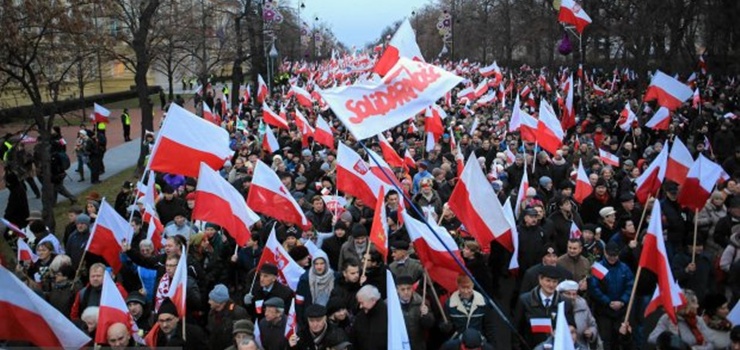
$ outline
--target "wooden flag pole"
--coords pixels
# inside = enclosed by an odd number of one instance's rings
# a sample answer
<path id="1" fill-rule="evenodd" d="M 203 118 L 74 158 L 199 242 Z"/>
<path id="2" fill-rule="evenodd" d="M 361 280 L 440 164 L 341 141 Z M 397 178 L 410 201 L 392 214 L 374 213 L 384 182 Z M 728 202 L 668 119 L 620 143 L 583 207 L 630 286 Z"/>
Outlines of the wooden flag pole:
<path id="1" fill-rule="evenodd" d="M 440 301 L 437 293 L 435 289 L 433 283 L 430 287 L 432 293 L 437 306 L 439 307 L 442 318 L 445 323 L 448 323 L 448 320 L 446 316 L 445 311 Z M 426 282 L 426 278 L 429 278 L 426 270 L 424 270 L 425 280 Z"/>
<path id="2" fill-rule="evenodd" d="M 630 296 L 625 315 L 624 323 L 628 323 L 631 310 L 633 305 L 635 294 L 638 284 L 642 269 L 642 266 L 638 266 L 638 269 L 635 275 L 635 278 L 633 284 L 632 290 Z"/>
<path id="3" fill-rule="evenodd" d="M 361 277 L 360 276 L 360 281 L 362 281 L 362 279 L 366 274 L 366 270 L 369 259 L 369 255 L 370 251 L 371 243 L 368 238 L 367 242 L 367 246 L 366 251 L 364 255 L 364 259 Z"/>
<path id="4" fill-rule="evenodd" d="M 698 217 L 699 209 L 695 209 L 694 222 L 693 242 L 692 247 L 692 258 L 691 263 L 695 265 L 696 249 L 697 244 L 698 226 Z"/>

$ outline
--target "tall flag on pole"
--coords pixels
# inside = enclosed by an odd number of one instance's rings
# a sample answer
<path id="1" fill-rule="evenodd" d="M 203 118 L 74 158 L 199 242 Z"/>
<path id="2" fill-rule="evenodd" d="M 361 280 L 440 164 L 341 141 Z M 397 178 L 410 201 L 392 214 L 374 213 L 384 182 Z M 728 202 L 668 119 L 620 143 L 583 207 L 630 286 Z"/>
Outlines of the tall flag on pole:
<path id="1" fill-rule="evenodd" d="M 407 330 L 404 319 L 404 315 L 401 307 L 400 300 L 398 296 L 392 272 L 390 270 L 386 270 L 387 306 L 388 310 L 387 335 L 387 343 L 388 349 L 409 350 L 411 349 Z"/>
<path id="2" fill-rule="evenodd" d="M 93 226 L 85 249 L 90 252 L 101 256 L 111 267 L 116 274 L 123 265 L 120 257 L 122 241 L 131 242 L 133 235 L 133 229 L 130 225 L 127 220 L 122 217 L 104 199 L 102 199 L 97 218 Z"/>

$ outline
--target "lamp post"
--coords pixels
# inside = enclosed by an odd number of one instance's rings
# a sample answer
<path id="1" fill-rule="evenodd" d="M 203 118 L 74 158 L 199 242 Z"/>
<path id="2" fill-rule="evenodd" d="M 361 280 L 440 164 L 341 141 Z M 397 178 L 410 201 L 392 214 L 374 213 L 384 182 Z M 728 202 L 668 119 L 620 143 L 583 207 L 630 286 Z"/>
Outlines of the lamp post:
<path id="1" fill-rule="evenodd" d="M 270 58 L 268 62 L 268 86 L 271 92 L 272 90 L 272 83 L 274 79 L 273 77 L 274 73 L 275 61 L 277 58 L 279 54 L 277 50 L 275 45 L 275 41 L 273 40 L 271 48 L 268 54 L 269 58 Z"/>

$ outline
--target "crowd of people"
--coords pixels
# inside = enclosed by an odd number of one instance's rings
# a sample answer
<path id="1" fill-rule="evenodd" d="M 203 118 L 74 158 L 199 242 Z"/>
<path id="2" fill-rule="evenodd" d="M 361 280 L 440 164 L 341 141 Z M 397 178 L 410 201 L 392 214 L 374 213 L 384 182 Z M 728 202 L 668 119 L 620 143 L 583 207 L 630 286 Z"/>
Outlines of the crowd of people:
<path id="1" fill-rule="evenodd" d="M 134 236 L 120 251 L 124 267 L 114 277 L 142 338 L 156 325 L 156 346 L 182 346 L 187 349 L 387 349 L 388 323 L 386 270 L 392 271 L 411 349 L 553 349 L 552 330 L 559 302 L 565 302 L 566 320 L 577 349 L 740 349 L 740 331 L 727 317 L 740 296 L 740 156 L 737 111 L 738 87 L 733 80 L 702 76 L 693 83 L 700 87 L 702 103 L 694 109 L 689 101 L 674 113 L 669 130 L 657 131 L 642 127 L 656 106 L 641 103 L 646 81 L 592 69 L 579 84 L 574 103 L 579 116 L 577 125 L 568 131 L 561 148 L 552 155 L 508 129 L 515 94 L 526 86 L 560 112 L 558 91 L 538 82 L 543 75 L 555 85 L 564 72 L 537 71 L 525 66 L 504 72 L 507 100 L 485 105 L 462 104 L 453 90 L 451 103 L 438 102 L 447 113 L 445 134 L 428 150 L 421 113 L 414 121 L 419 131 L 406 123 L 384 133 L 398 154 L 411 154 L 416 166 L 393 169 L 401 187 L 385 196 L 390 252 L 387 260 L 368 240 L 375 209 L 348 195 L 345 207 L 329 208 L 324 197 L 338 194 L 336 151 L 305 140 L 295 126 L 277 131 L 281 149 L 271 154 L 262 147 L 259 104 L 250 99 L 230 111 L 215 89 L 205 89 L 192 106 L 199 112 L 205 102 L 231 134 L 232 159 L 219 171 L 246 199 L 258 159 L 272 167 L 312 224 L 309 230 L 263 215 L 253 227 L 251 239 L 243 247 L 216 224 L 191 218 L 198 180 L 174 174 L 155 174 L 159 193 L 156 206 L 166 240 L 161 251 L 147 236 L 148 222 L 142 222 L 133 183 L 125 182 L 113 206 L 133 226 Z M 51 233 L 39 216 L 9 220 L 27 228 L 26 242 L 38 253 L 39 261 L 17 265 L 16 275 L 94 338 L 106 260 L 84 251 L 102 199 L 92 194 L 84 207 L 72 207 L 66 227 Z M 510 197 L 517 205 L 518 269 L 509 269 L 512 253 L 495 240 L 488 246 L 480 244 L 446 204 L 458 184 L 456 152 L 479 163 L 501 204 Z M 635 181 L 662 149 L 681 138 L 696 159 L 699 153 L 721 165 L 731 179 L 719 184 L 698 216 L 677 204 L 678 184 L 665 180 L 658 196 L 642 204 L 635 197 Z M 409 208 L 409 201 L 445 229 L 458 244 L 467 273 L 455 279 L 456 290 L 447 290 L 429 276 L 400 218 L 401 205 Z M 644 270 L 638 280 L 635 275 L 654 200 L 661 203 L 665 243 L 672 271 L 687 300 L 677 311 L 677 324 L 660 311 L 644 317 L 656 285 L 656 275 Z M 290 87 L 273 87 L 267 104 L 287 103 L 287 110 L 301 109 L 313 124 L 318 114 L 330 121 L 335 139 L 368 156 L 329 109 L 302 107 L 284 95 Z M 305 271 L 294 291 L 281 278 L 281 264 L 258 264 L 272 229 L 285 250 Z M 187 316 L 181 316 L 168 294 L 179 260 L 187 259 Z M 109 347 L 135 346 L 136 340 L 120 322 L 106 329 Z M 573 198 L 578 161 L 582 161 L 594 192 L 580 203 Z M 626 101 L 638 115 L 638 121 L 626 132 L 617 125 Z M 467 61 L 454 68 L 475 85 L 483 79 Z M 317 84 L 311 71 L 295 75 L 299 86 Z M 619 166 L 605 164 L 597 151 L 605 150 L 619 157 Z M 293 303 L 297 322 L 290 336 L 285 332 Z M 596 261 L 608 270 L 602 278 L 591 272 Z M 516 198 L 525 172 L 530 187 Z M 380 143 L 367 140 L 366 145 L 381 155 Z M 604 96 L 591 86 L 612 84 Z M 308 241 L 321 249 L 311 255 Z M 17 240 L 9 229 L 5 238 Z M 571 234 L 574 223 L 581 234 Z M 143 142 L 154 143 L 153 135 Z"/>

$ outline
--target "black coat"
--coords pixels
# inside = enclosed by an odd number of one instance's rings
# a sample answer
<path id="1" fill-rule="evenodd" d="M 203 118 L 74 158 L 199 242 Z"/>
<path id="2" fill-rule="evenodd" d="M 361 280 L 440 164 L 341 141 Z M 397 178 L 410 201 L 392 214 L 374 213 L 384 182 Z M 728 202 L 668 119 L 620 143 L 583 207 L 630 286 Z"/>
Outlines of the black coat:
<path id="1" fill-rule="evenodd" d="M 264 318 L 260 320 L 258 324 L 260 332 L 261 343 L 264 350 L 283 350 L 288 348 L 288 340 L 285 338 L 284 333 L 287 321 L 287 317 L 283 316 L 278 322 L 269 322 Z"/>
<path id="2" fill-rule="evenodd" d="M 329 260 L 329 264 L 334 271 L 340 271 L 342 266 L 338 266 L 339 257 L 342 245 L 348 240 L 348 231 L 344 236 L 340 238 L 335 235 L 325 239 L 322 244 L 321 249 L 326 253 Z"/>
<path id="3" fill-rule="evenodd" d="M 552 237 L 540 226 L 535 226 L 527 227 L 522 225 L 517 228 L 519 235 L 518 237 L 519 241 L 519 263 L 520 271 L 525 271 L 535 265 L 540 263 L 545 251 L 545 245 L 553 241 Z"/>
<path id="4" fill-rule="evenodd" d="M 342 342 L 348 341 L 348 336 L 342 329 L 330 322 L 327 322 L 327 328 L 323 335 L 322 339 L 315 344 L 314 336 L 306 326 L 298 331 L 299 340 L 295 347 L 290 347 L 291 350 L 323 350 L 336 345 Z"/>
<path id="5" fill-rule="evenodd" d="M 545 307 L 543 302 L 539 296 L 540 288 L 538 287 L 532 290 L 522 293 L 518 298 L 514 313 L 514 325 L 522 336 L 528 343 L 532 347 L 543 342 L 548 338 L 550 334 L 540 333 L 532 333 L 531 328 L 530 319 L 537 318 L 545 318 L 551 320 L 553 330 L 555 325 L 554 321 L 558 310 L 558 303 L 565 300 L 560 298 L 559 294 L 556 291 L 550 302 L 549 307 Z M 524 348 L 517 338 L 513 336 L 512 343 L 514 349 Z M 567 300 L 565 310 L 572 310 L 572 307 Z"/>
<path id="6" fill-rule="evenodd" d="M 378 300 L 372 309 L 367 312 L 361 311 L 357 314 L 350 336 L 351 342 L 356 350 L 383 350 L 387 349 L 387 331 L 388 317 L 386 304 L 383 300 Z"/>
<path id="7" fill-rule="evenodd" d="M 242 307 L 237 305 L 232 301 L 228 301 L 223 310 L 219 312 L 212 309 L 209 313 L 208 320 L 207 329 L 210 335 L 209 344 L 212 349 L 225 349 L 233 343 L 233 325 L 235 321 L 247 319 L 248 315 L 246 310 Z"/>
<path id="8" fill-rule="evenodd" d="M 175 328 L 174 335 L 169 339 L 160 328 L 157 333 L 156 344 L 158 348 L 163 347 L 169 347 L 188 350 L 199 350 L 210 349 L 205 332 L 199 327 L 197 325 L 186 323 L 185 330 L 186 339 L 183 339 L 183 334 L 181 320 Z"/>
<path id="9" fill-rule="evenodd" d="M 289 312 L 289 310 L 294 293 L 290 288 L 276 281 L 275 282 L 269 292 L 260 287 L 259 282 L 259 276 L 255 280 L 254 278 L 255 283 L 252 287 L 253 303 L 247 306 L 247 310 L 254 320 L 256 318 L 261 320 L 264 316 L 263 314 L 258 314 L 256 310 L 256 305 L 258 301 L 265 301 L 273 297 L 277 297 L 283 300 L 285 307 L 285 313 Z"/>
<path id="10" fill-rule="evenodd" d="M 583 222 L 579 214 L 572 210 L 572 216 L 570 219 L 566 218 L 562 211 L 558 209 L 550 215 L 548 219 L 550 223 L 549 228 L 551 229 L 551 233 L 553 237 L 557 252 L 560 255 L 566 253 L 568 240 L 569 240 L 571 225 L 574 221 L 579 228 L 583 228 Z"/>

